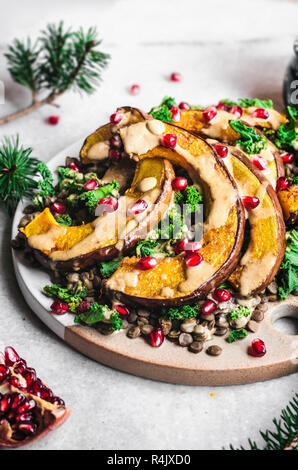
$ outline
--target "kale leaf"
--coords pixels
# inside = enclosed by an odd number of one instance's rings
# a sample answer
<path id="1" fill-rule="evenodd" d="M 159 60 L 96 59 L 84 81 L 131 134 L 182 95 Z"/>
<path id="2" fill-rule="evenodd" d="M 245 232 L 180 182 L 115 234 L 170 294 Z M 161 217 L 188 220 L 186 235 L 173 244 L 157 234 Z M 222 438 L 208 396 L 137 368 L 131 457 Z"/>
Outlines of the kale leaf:
<path id="1" fill-rule="evenodd" d="M 189 318 L 197 317 L 199 313 L 199 309 L 198 305 L 185 305 L 181 307 L 175 307 L 167 309 L 166 308 L 162 308 L 161 313 L 163 316 L 172 320 L 176 319 L 181 320 Z"/>
<path id="2" fill-rule="evenodd" d="M 79 281 L 74 289 L 64 287 L 58 284 L 46 285 L 43 290 L 45 294 L 49 297 L 63 301 L 67 303 L 70 311 L 75 313 L 77 308 L 82 300 L 87 296 L 87 288 Z"/>
<path id="3" fill-rule="evenodd" d="M 256 154 L 266 147 L 267 143 L 265 138 L 263 135 L 259 135 L 254 128 L 246 125 L 240 120 L 229 121 L 230 126 L 233 130 L 239 134 L 240 138 L 236 141 L 246 153 L 251 154 Z"/>
<path id="4" fill-rule="evenodd" d="M 247 333 L 245 329 L 241 328 L 243 329 L 233 330 L 232 330 L 227 340 L 228 343 L 232 343 L 236 341 L 237 340 L 247 337 Z"/>
<path id="5" fill-rule="evenodd" d="M 123 259 L 122 257 L 109 261 L 104 261 L 100 262 L 99 266 L 100 274 L 102 278 L 107 278 L 111 277 L 113 273 L 117 270 L 119 266 L 121 261 Z"/>
<path id="6" fill-rule="evenodd" d="M 298 232 L 294 229 L 286 233 L 286 249 L 284 257 L 278 272 L 279 290 L 279 295 L 282 300 L 285 300 L 290 293 L 298 290 L 298 274 L 297 276 L 298 268 Z"/>
<path id="7" fill-rule="evenodd" d="M 273 107 L 273 103 L 271 99 L 267 100 L 262 100 L 257 98 L 251 99 L 244 98 L 240 98 L 239 101 L 239 106 L 244 107 L 251 107 L 249 106 L 260 108 L 268 108 L 272 109 Z"/>

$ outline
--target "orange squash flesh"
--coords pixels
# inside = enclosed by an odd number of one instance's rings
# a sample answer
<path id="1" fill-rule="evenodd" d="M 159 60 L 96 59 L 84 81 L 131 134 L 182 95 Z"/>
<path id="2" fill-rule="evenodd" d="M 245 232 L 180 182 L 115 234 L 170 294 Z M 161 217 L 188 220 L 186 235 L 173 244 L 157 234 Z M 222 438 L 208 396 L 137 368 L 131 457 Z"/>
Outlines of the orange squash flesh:
<path id="1" fill-rule="evenodd" d="M 294 184 L 287 188 L 283 189 L 278 192 L 278 197 L 283 211 L 284 217 L 286 222 L 292 225 L 298 222 L 298 184 Z"/>

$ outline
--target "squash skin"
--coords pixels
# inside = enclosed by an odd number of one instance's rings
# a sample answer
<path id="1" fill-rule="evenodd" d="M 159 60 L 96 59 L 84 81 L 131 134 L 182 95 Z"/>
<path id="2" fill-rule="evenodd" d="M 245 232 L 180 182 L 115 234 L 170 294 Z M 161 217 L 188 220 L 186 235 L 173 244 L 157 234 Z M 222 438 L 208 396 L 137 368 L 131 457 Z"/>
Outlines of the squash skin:
<path id="1" fill-rule="evenodd" d="M 298 223 L 298 184 L 294 184 L 286 188 L 278 191 L 278 198 L 283 211 L 285 221 L 289 225 L 294 225 Z"/>
<path id="2" fill-rule="evenodd" d="M 98 262 L 112 259 L 126 254 L 138 241 L 143 239 L 147 232 L 147 228 L 158 223 L 161 216 L 160 207 L 166 208 L 170 204 L 172 197 L 172 181 L 175 176 L 171 163 L 163 159 L 164 175 L 164 180 L 160 195 L 157 199 L 154 209 L 140 222 L 136 228 L 127 233 L 123 241 L 123 245 L 121 249 L 116 248 L 115 244 L 93 250 L 89 253 L 83 254 L 79 256 L 71 258 L 68 260 L 53 260 L 45 253 L 32 247 L 31 249 L 36 259 L 44 268 L 52 270 L 57 270 L 63 272 L 84 270 Z"/>
<path id="3" fill-rule="evenodd" d="M 212 290 L 225 281 L 237 266 L 243 241 L 245 220 L 243 207 L 238 194 L 235 183 L 226 168 L 213 149 L 203 138 L 183 130 L 185 137 L 188 133 L 200 140 L 210 149 L 212 156 L 223 172 L 235 190 L 236 200 L 236 212 L 237 228 L 233 246 L 229 256 L 215 273 L 196 289 L 191 293 L 172 298 L 155 298 L 141 297 L 134 295 L 130 295 L 120 291 L 111 289 L 108 284 L 108 280 L 103 281 L 103 292 L 116 299 L 130 305 L 141 305 L 150 308 L 171 307 L 194 303 L 199 299 L 206 296 Z M 166 133 L 171 131 L 179 133 L 179 127 L 167 123 Z M 179 164 L 179 156 L 171 159 L 171 154 L 174 155 L 174 151 L 166 149 L 168 153 L 167 158 Z M 159 153 L 159 147 L 156 147 L 156 153 Z M 150 151 L 144 157 L 150 157 Z M 144 116 L 146 119 L 153 119 L 150 117 Z M 154 148 L 151 155 L 154 156 Z"/>

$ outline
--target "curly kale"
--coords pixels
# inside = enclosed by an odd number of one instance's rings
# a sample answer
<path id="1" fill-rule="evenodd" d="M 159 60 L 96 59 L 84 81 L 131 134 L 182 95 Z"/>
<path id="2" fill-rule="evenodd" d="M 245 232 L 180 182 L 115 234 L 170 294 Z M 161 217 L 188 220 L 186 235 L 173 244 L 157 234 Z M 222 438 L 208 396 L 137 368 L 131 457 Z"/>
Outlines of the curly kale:
<path id="1" fill-rule="evenodd" d="M 118 196 L 119 184 L 115 180 L 111 183 L 109 183 L 95 190 L 89 191 L 84 192 L 78 196 L 77 200 L 82 201 L 89 210 L 89 212 L 93 213 L 97 207 L 100 200 L 107 196 Z"/>
<path id="2" fill-rule="evenodd" d="M 247 332 L 246 330 L 242 328 L 243 329 L 233 330 L 232 330 L 227 340 L 228 343 L 232 343 L 240 339 L 247 337 Z"/>
<path id="3" fill-rule="evenodd" d="M 282 124 L 279 128 L 276 133 L 276 138 L 275 136 L 274 142 L 277 147 L 281 149 L 285 149 L 292 146 L 296 138 L 296 118 L 298 113 L 296 109 L 292 107 L 288 106 L 287 108 L 288 114 L 288 123 Z"/>
<path id="4" fill-rule="evenodd" d="M 251 309 L 248 307 L 239 305 L 229 313 L 229 317 L 233 320 L 236 320 L 243 317 L 247 317 L 251 315 Z"/>
<path id="5" fill-rule="evenodd" d="M 76 287 L 72 289 L 64 287 L 58 284 L 46 285 L 43 290 L 45 294 L 49 297 L 63 301 L 67 303 L 70 311 L 73 313 L 75 313 L 81 301 L 86 298 L 87 294 L 87 287 L 83 286 L 81 282 L 78 282 Z"/>
<path id="6" fill-rule="evenodd" d="M 110 309 L 107 305 L 103 305 L 96 303 L 98 302 L 93 302 L 87 312 L 78 315 L 75 320 L 77 322 L 79 321 L 89 326 L 93 326 L 98 323 L 103 321 L 109 323 L 110 323 L 112 331 L 120 330 L 122 326 L 122 321 L 117 311 Z"/>
<path id="7" fill-rule="evenodd" d="M 51 172 L 48 168 L 46 164 L 42 162 L 37 164 L 37 169 L 41 177 L 41 178 L 37 183 L 37 193 L 34 199 L 34 204 L 38 206 L 43 209 L 45 205 L 45 200 L 49 197 L 55 195 L 55 189 L 53 185 L 53 176 Z"/>
<path id="8" fill-rule="evenodd" d="M 239 106 L 244 107 L 250 107 L 264 108 L 268 108 L 272 109 L 273 107 L 273 102 L 271 99 L 267 100 L 262 100 L 257 98 L 251 99 L 244 98 L 240 98 L 239 101 Z"/>
<path id="9" fill-rule="evenodd" d="M 239 134 L 240 138 L 236 141 L 247 154 L 256 154 L 266 147 L 267 143 L 265 138 L 263 135 L 259 135 L 254 128 L 246 125 L 239 120 L 229 121 L 230 126 L 233 130 Z"/>
<path id="10" fill-rule="evenodd" d="M 119 266 L 121 261 L 123 259 L 122 257 L 109 261 L 104 261 L 100 262 L 99 267 L 100 274 L 102 278 L 107 278 L 111 277 L 113 273 L 117 270 Z"/>
<path id="11" fill-rule="evenodd" d="M 176 105 L 175 99 L 167 96 L 165 96 L 162 101 L 162 102 L 159 106 L 152 108 L 149 114 L 156 119 L 171 123 L 173 123 L 172 115 L 170 111 L 171 108 Z"/>
<path id="12" fill-rule="evenodd" d="M 56 217 L 56 221 L 61 225 L 70 226 L 72 225 L 72 219 L 68 214 L 64 214 Z"/>
<path id="13" fill-rule="evenodd" d="M 171 308 L 167 309 L 166 308 L 162 308 L 161 313 L 163 316 L 172 320 L 177 319 L 177 320 L 181 320 L 189 318 L 196 318 L 199 313 L 199 309 L 198 305 L 183 305 L 185 306 L 175 308 Z"/>
<path id="14" fill-rule="evenodd" d="M 298 232 L 294 229 L 286 233 L 286 249 L 285 254 L 278 273 L 279 291 L 279 295 L 282 300 L 286 299 L 289 294 L 294 291 L 298 290 L 298 274 L 297 276 L 298 268 Z"/>

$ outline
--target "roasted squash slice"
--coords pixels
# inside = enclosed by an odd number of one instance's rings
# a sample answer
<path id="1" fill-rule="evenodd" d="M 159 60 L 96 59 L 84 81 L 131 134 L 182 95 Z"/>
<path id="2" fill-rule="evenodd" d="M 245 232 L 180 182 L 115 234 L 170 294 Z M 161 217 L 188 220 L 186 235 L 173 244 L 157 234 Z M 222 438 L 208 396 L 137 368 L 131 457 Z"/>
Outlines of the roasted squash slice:
<path id="1" fill-rule="evenodd" d="M 183 128 L 202 136 L 206 138 L 216 139 L 223 142 L 234 145 L 239 138 L 239 135 L 229 126 L 229 121 L 236 119 L 235 115 L 219 109 L 216 116 L 208 123 L 206 123 L 203 117 L 203 110 L 193 109 L 195 110 L 181 111 L 181 121 L 174 123 Z M 284 167 L 282 159 L 278 150 L 272 142 L 268 139 L 266 139 L 266 147 L 257 154 L 269 161 L 268 162 L 268 170 L 265 170 L 264 174 L 275 189 L 277 179 L 284 175 Z M 243 122 L 247 125 L 256 125 L 260 122 L 253 118 L 245 120 L 251 114 L 245 114 L 242 116 Z M 251 155 L 245 154 L 251 161 L 256 155 Z M 262 134 L 259 130 L 255 129 L 257 133 Z M 269 125 L 269 122 L 262 120 Z M 271 112 L 275 110 L 267 110 Z"/>
<path id="2" fill-rule="evenodd" d="M 204 261 L 195 267 L 186 267 L 185 258 L 179 255 L 171 258 L 162 259 L 157 261 L 157 266 L 151 270 L 141 272 L 137 267 L 137 258 L 125 258 L 121 263 L 118 269 L 105 283 L 105 290 L 110 294 L 129 303 L 135 303 L 151 306 L 169 306 L 180 305 L 191 302 L 205 295 L 228 277 L 237 265 L 244 234 L 244 214 L 242 205 L 234 183 L 225 168 L 212 149 L 203 139 L 175 126 L 151 119 L 144 119 L 138 123 L 122 127 L 120 133 L 126 153 L 136 160 L 151 159 L 162 157 L 186 169 L 195 184 L 200 185 L 204 193 L 206 214 L 201 253 Z M 165 134 L 173 134 L 178 142 L 173 150 L 160 144 Z"/>
<path id="3" fill-rule="evenodd" d="M 149 228 L 153 228 L 160 220 L 167 209 L 172 199 L 172 181 L 174 177 L 174 172 L 171 164 L 166 160 L 159 158 L 142 160 L 137 165 L 133 181 L 130 188 L 118 199 L 118 209 L 114 212 L 98 217 L 91 223 L 79 226 L 67 227 L 58 224 L 50 211 L 46 209 L 24 228 L 19 229 L 27 239 L 28 244 L 33 250 L 38 260 L 48 268 L 64 271 L 83 269 L 101 260 L 107 260 L 124 254 L 140 240 L 145 237 Z M 147 208 L 143 213 L 134 216 L 129 213 L 129 209 L 139 198 L 147 202 Z M 149 179 L 152 185 L 144 184 Z"/>
<path id="4" fill-rule="evenodd" d="M 290 225 L 298 224 L 298 184 L 294 184 L 287 188 L 282 189 L 278 192 L 278 196 L 283 212 L 286 223 Z"/>

